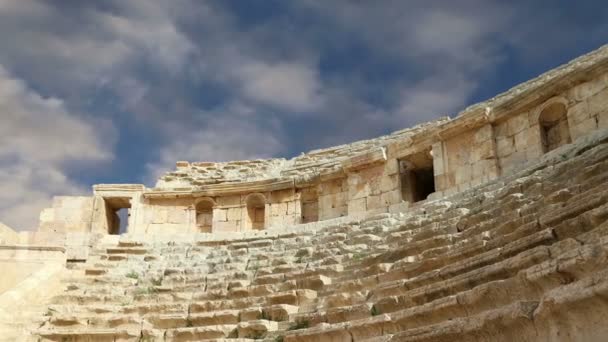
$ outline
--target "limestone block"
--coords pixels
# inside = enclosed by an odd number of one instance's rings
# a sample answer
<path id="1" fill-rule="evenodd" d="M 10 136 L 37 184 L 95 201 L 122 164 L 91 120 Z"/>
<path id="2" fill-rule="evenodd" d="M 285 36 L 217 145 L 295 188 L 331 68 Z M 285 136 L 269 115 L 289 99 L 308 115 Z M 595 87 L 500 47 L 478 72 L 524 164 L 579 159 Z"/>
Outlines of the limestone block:
<path id="1" fill-rule="evenodd" d="M 371 196 L 368 196 L 366 202 L 367 210 L 371 210 L 380 208 L 386 206 L 382 203 L 381 199 L 381 195 L 375 195 Z"/>
<path id="2" fill-rule="evenodd" d="M 525 151 L 528 145 L 527 143 L 528 141 L 528 136 L 530 133 L 530 129 L 525 129 L 527 130 L 523 130 L 518 133 L 514 135 L 514 142 L 515 150 L 518 151 Z"/>
<path id="3" fill-rule="evenodd" d="M 294 314 L 298 312 L 299 307 L 297 306 L 285 304 L 279 304 L 277 305 L 273 305 L 263 310 L 267 314 L 265 315 L 274 321 L 289 321 L 289 314 Z"/>
<path id="4" fill-rule="evenodd" d="M 402 200 L 401 190 L 399 189 L 398 189 L 381 194 L 381 198 L 380 200 L 383 205 L 383 206 L 387 206 L 387 207 L 394 204 L 400 203 Z"/>
<path id="5" fill-rule="evenodd" d="M 216 221 L 227 221 L 227 209 L 214 209 L 213 212 L 213 220 Z"/>
<path id="6" fill-rule="evenodd" d="M 502 167 L 506 170 L 512 170 L 512 169 L 520 166 L 526 162 L 527 160 L 526 153 L 524 152 L 516 152 L 504 158 L 501 162 Z"/>
<path id="7" fill-rule="evenodd" d="M 298 215 L 288 215 L 283 217 L 283 226 L 289 226 L 294 225 L 300 223 L 299 220 L 300 216 Z"/>
<path id="8" fill-rule="evenodd" d="M 262 308 L 257 307 L 259 308 L 251 308 L 245 309 L 240 311 L 240 319 L 243 321 L 251 321 L 259 319 L 263 314 Z"/>
<path id="9" fill-rule="evenodd" d="M 372 151 L 357 155 L 350 158 L 346 159 L 341 162 L 343 168 L 350 171 L 365 168 L 378 163 L 383 163 L 387 160 L 387 156 L 385 148 L 377 148 Z"/>
<path id="10" fill-rule="evenodd" d="M 313 201 L 317 201 L 318 197 L 317 189 L 314 187 L 309 188 L 301 189 L 301 196 L 300 200 L 303 202 Z"/>
<path id="11" fill-rule="evenodd" d="M 317 214 L 319 209 L 318 202 L 315 202 L 311 203 L 307 203 L 302 206 L 302 216 L 306 217 L 310 217 L 318 215 Z"/>
<path id="12" fill-rule="evenodd" d="M 339 205 L 341 206 L 333 207 L 320 207 L 319 214 L 319 219 L 322 220 L 344 216 L 348 215 L 348 207 L 345 205 Z"/>
<path id="13" fill-rule="evenodd" d="M 590 117 L 601 112 L 608 108 L 608 89 L 605 89 L 588 98 L 588 106 Z"/>
<path id="14" fill-rule="evenodd" d="M 456 185 L 464 183 L 470 180 L 472 175 L 472 169 L 471 165 L 462 165 L 454 170 L 454 176 Z"/>
<path id="15" fill-rule="evenodd" d="M 446 178 L 447 180 L 447 175 L 435 175 L 434 179 L 435 187 L 437 190 L 441 190 L 447 188 L 447 183 Z"/>
<path id="16" fill-rule="evenodd" d="M 572 140 L 573 140 L 577 139 L 586 135 L 597 128 L 597 124 L 594 116 L 589 118 L 572 126 L 570 126 L 570 135 Z"/>
<path id="17" fill-rule="evenodd" d="M 482 178 L 485 174 L 489 172 L 495 162 L 494 160 L 480 160 L 473 165 L 472 170 L 472 175 L 471 179 L 473 180 Z"/>
<path id="18" fill-rule="evenodd" d="M 471 146 L 471 162 L 476 162 L 484 159 L 495 158 L 495 150 L 493 140 L 486 140 L 488 141 Z"/>
<path id="19" fill-rule="evenodd" d="M 344 191 L 343 186 L 343 179 L 336 179 L 338 180 L 333 180 L 321 183 L 319 186 L 319 190 L 321 194 L 327 195 L 328 194 L 334 194 L 339 193 Z"/>
<path id="20" fill-rule="evenodd" d="M 183 223 L 188 223 L 188 216 L 187 211 L 183 209 L 185 208 L 173 207 L 175 208 L 168 209 L 167 212 L 167 222 L 170 223 L 176 224 Z"/>
<path id="21" fill-rule="evenodd" d="M 239 312 L 236 310 L 223 310 L 225 311 L 207 312 L 190 315 L 189 319 L 193 325 L 197 326 L 202 325 L 214 325 L 235 324 L 239 322 Z"/>
<path id="22" fill-rule="evenodd" d="M 508 121 L 504 121 L 494 126 L 494 136 L 497 140 L 498 137 L 504 137 L 509 136 Z"/>
<path id="23" fill-rule="evenodd" d="M 386 176 L 382 176 L 380 179 L 380 184 L 379 189 L 378 189 L 380 193 L 385 192 L 391 191 L 396 189 L 399 188 L 399 176 L 400 175 L 396 174 L 394 175 Z"/>
<path id="24" fill-rule="evenodd" d="M 284 225 L 284 216 L 271 216 L 266 220 L 264 222 L 266 227 L 283 227 Z"/>
<path id="25" fill-rule="evenodd" d="M 230 221 L 236 221 L 241 219 L 243 209 L 239 208 L 229 208 L 226 212 L 227 220 Z"/>
<path id="26" fill-rule="evenodd" d="M 314 276 L 296 280 L 298 281 L 296 283 L 298 289 L 311 289 L 316 291 L 321 290 L 326 286 L 332 284 L 331 278 L 321 275 L 316 275 Z"/>
<path id="27" fill-rule="evenodd" d="M 527 130 L 526 141 L 526 149 L 537 148 L 541 149 L 542 151 L 542 145 L 540 127 L 538 123 L 534 124 L 536 125 L 531 126 L 529 130 Z"/>
<path id="28" fill-rule="evenodd" d="M 514 135 L 528 128 L 529 127 L 528 114 L 529 113 L 522 113 L 524 114 L 520 114 L 513 117 L 507 121 L 508 129 L 508 135 Z"/>
<path id="29" fill-rule="evenodd" d="M 361 179 L 357 176 L 350 176 L 348 184 L 348 190 L 349 198 L 353 199 L 366 198 L 370 193 L 370 188 L 369 183 Z"/>
<path id="30" fill-rule="evenodd" d="M 513 137 L 509 136 L 510 137 L 497 137 L 496 140 L 496 148 L 497 154 L 500 158 L 501 157 L 507 156 L 515 152 L 515 148 L 514 141 Z"/>
<path id="31" fill-rule="evenodd" d="M 602 90 L 606 88 L 606 84 L 604 82 L 600 77 L 591 81 L 580 84 L 572 88 L 568 92 L 568 97 L 576 101 L 582 101 L 585 99 L 598 93 Z"/>
<path id="32" fill-rule="evenodd" d="M 391 159 L 387 161 L 384 166 L 384 173 L 385 175 L 389 175 L 398 174 L 399 170 L 399 167 L 397 159 Z"/>
<path id="33" fill-rule="evenodd" d="M 598 123 L 598 128 L 603 129 L 604 129 L 608 128 L 608 108 L 607 108 L 601 112 L 597 115 Z"/>
<path id="34" fill-rule="evenodd" d="M 237 327 L 238 333 L 239 338 L 257 339 L 262 336 L 269 332 L 278 330 L 278 322 L 273 321 L 261 320 L 254 321 L 240 322 Z"/>
<path id="35" fill-rule="evenodd" d="M 270 205 L 271 216 L 283 216 L 287 215 L 288 206 L 287 203 L 275 203 Z"/>
<path id="36" fill-rule="evenodd" d="M 481 143 L 492 139 L 493 137 L 493 128 L 491 124 L 487 124 L 476 130 L 474 134 L 474 142 L 479 143 Z"/>
<path id="37" fill-rule="evenodd" d="M 240 221 L 223 221 L 221 222 L 216 222 L 213 226 L 213 232 L 233 232 L 240 231 Z"/>
<path id="38" fill-rule="evenodd" d="M 328 196 L 321 196 L 320 195 L 318 204 L 319 208 L 325 208 L 323 209 L 331 208 L 335 205 L 334 204 L 332 201 L 332 196 L 326 195 Z"/>
<path id="39" fill-rule="evenodd" d="M 230 196 L 223 196 L 219 197 L 216 199 L 218 206 L 240 206 L 241 202 L 241 196 L 239 195 L 232 195 Z"/>
<path id="40" fill-rule="evenodd" d="M 570 125 L 578 123 L 583 121 L 589 118 L 589 110 L 587 101 L 583 101 L 576 104 L 569 108 L 567 113 L 568 121 Z"/>
<path id="41" fill-rule="evenodd" d="M 367 203 L 366 198 L 361 198 L 357 199 L 354 199 L 348 202 L 348 213 L 352 213 L 365 212 L 367 209 Z"/>
<path id="42" fill-rule="evenodd" d="M 167 209 L 163 209 L 159 208 L 153 211 L 152 223 L 157 224 L 166 223 L 168 220 L 168 213 Z"/>
<path id="43" fill-rule="evenodd" d="M 532 161 L 536 160 L 541 157 L 544 153 L 542 146 L 539 144 L 537 145 L 529 146 L 527 150 L 525 151 L 526 155 L 526 160 L 528 161 Z"/>
<path id="44" fill-rule="evenodd" d="M 287 189 L 285 190 L 280 190 L 271 192 L 270 197 L 270 202 L 274 203 L 281 202 L 287 202 L 293 200 L 295 193 L 293 189 Z"/>
<path id="45" fill-rule="evenodd" d="M 287 210 L 286 214 L 288 215 L 292 215 L 296 214 L 296 210 L 302 206 L 296 204 L 298 203 L 295 202 L 288 202 L 287 205 Z"/>

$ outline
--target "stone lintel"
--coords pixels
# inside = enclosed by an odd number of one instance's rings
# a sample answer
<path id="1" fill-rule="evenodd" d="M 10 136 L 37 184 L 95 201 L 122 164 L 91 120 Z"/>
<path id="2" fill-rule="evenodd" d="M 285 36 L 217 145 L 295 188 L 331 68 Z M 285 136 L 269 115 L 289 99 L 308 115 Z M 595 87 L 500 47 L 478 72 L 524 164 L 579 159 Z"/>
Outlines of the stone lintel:
<path id="1" fill-rule="evenodd" d="M 304 188 L 314 186 L 320 183 L 320 175 L 316 172 L 315 172 L 309 176 L 305 176 L 307 177 L 302 176 L 294 178 L 294 184 L 296 188 Z"/>
<path id="2" fill-rule="evenodd" d="M 340 169 L 336 169 L 324 171 L 320 172 L 319 177 L 319 181 L 322 182 L 333 180 L 341 178 L 345 178 L 347 176 L 343 168 L 338 168 Z"/>
<path id="3" fill-rule="evenodd" d="M 357 155 L 346 159 L 341 161 L 342 168 L 347 172 L 355 171 L 372 165 L 386 162 L 387 158 L 386 148 L 381 147 L 368 152 Z"/>
<path id="4" fill-rule="evenodd" d="M 248 182 L 227 184 L 221 184 L 209 185 L 202 189 L 176 190 L 157 190 L 145 191 L 143 194 L 144 198 L 178 198 L 193 197 L 216 196 L 222 196 L 240 194 L 255 192 L 264 192 L 281 190 L 294 188 L 294 183 L 293 179 L 286 179 L 282 180 L 276 179 L 272 179 L 268 180 L 264 180 Z"/>
<path id="5" fill-rule="evenodd" d="M 129 197 L 136 193 L 145 191 L 145 186 L 142 184 L 98 184 L 93 186 L 94 195 L 98 196 L 107 197 Z"/>
<path id="6" fill-rule="evenodd" d="M 59 246 L 27 245 L 0 245 L 0 250 L 7 250 L 30 251 L 46 251 L 61 252 L 65 253 L 66 249 L 65 247 Z"/>

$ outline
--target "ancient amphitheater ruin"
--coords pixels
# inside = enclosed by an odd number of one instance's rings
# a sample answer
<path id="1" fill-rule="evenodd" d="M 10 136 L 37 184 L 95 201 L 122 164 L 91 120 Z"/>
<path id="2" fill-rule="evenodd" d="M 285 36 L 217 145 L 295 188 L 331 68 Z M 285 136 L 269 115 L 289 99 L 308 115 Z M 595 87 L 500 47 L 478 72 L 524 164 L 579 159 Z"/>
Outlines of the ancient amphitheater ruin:
<path id="1" fill-rule="evenodd" d="M 608 341 L 608 45 L 486 101 L 472 106 L 457 115 L 374 139 L 306 153 L 294 158 L 211 163 L 181 161 L 151 189 L 139 184 L 98 184 L 89 197 L 55 197 L 52 207 L 42 212 L 37 232 L 16 232 L 0 224 L 0 261 L 3 273 L 0 283 L 0 340 L 13 341 L 312 341 Z M 118 211 L 128 209 L 128 222 L 120 223 Z"/>

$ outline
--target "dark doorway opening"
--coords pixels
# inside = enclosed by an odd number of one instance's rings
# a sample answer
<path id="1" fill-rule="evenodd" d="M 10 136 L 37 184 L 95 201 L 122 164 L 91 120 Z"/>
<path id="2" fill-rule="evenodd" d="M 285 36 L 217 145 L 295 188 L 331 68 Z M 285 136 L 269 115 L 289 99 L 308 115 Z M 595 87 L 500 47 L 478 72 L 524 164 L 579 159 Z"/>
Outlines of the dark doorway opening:
<path id="1" fill-rule="evenodd" d="M 433 160 L 430 149 L 415 154 L 399 160 L 399 164 L 401 185 L 402 199 L 411 203 L 425 200 L 428 196 L 436 191 L 434 179 Z"/>
<path id="2" fill-rule="evenodd" d="M 119 235 L 127 232 L 131 205 L 130 198 L 104 198 L 106 209 L 106 213 L 108 234 L 115 235 Z"/>

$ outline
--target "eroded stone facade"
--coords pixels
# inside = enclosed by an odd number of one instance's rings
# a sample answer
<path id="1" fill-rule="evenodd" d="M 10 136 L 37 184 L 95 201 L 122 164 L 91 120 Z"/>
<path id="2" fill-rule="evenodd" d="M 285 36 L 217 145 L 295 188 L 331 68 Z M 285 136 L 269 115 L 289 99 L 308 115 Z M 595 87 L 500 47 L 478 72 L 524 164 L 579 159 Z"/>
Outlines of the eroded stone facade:
<path id="1" fill-rule="evenodd" d="M 217 163 L 181 161 L 151 189 L 139 184 L 95 184 L 92 196 L 55 198 L 52 207 L 41 212 L 39 232 L 17 233 L 0 224 L 0 261 L 8 275 L 0 285 L 0 340 L 49 341 L 178 341 L 234 339 L 301 342 L 326 341 L 605 341 L 608 337 L 608 306 L 604 300 L 608 287 L 608 47 L 604 47 L 485 102 L 471 106 L 451 119 L 445 118 L 374 139 L 309 152 L 294 158 Z M 8 305 L 19 306 L 22 314 L 11 316 Z"/>
<path id="2" fill-rule="evenodd" d="M 146 188 L 142 185 L 95 185 L 93 197 L 57 197 L 52 207 L 41 214 L 41 231 L 70 232 L 118 233 L 115 211 L 121 208 L 129 208 L 127 231 L 131 233 L 236 232 L 282 227 L 368 212 L 397 212 L 428 198 L 435 199 L 463 191 L 511 173 L 536 160 L 548 152 L 606 126 L 608 93 L 604 48 L 485 102 L 469 107 L 452 119 L 445 118 L 378 138 L 306 153 L 289 160 L 281 159 L 239 161 L 219 163 L 179 161 L 175 170 L 161 177 L 154 188 Z"/>

